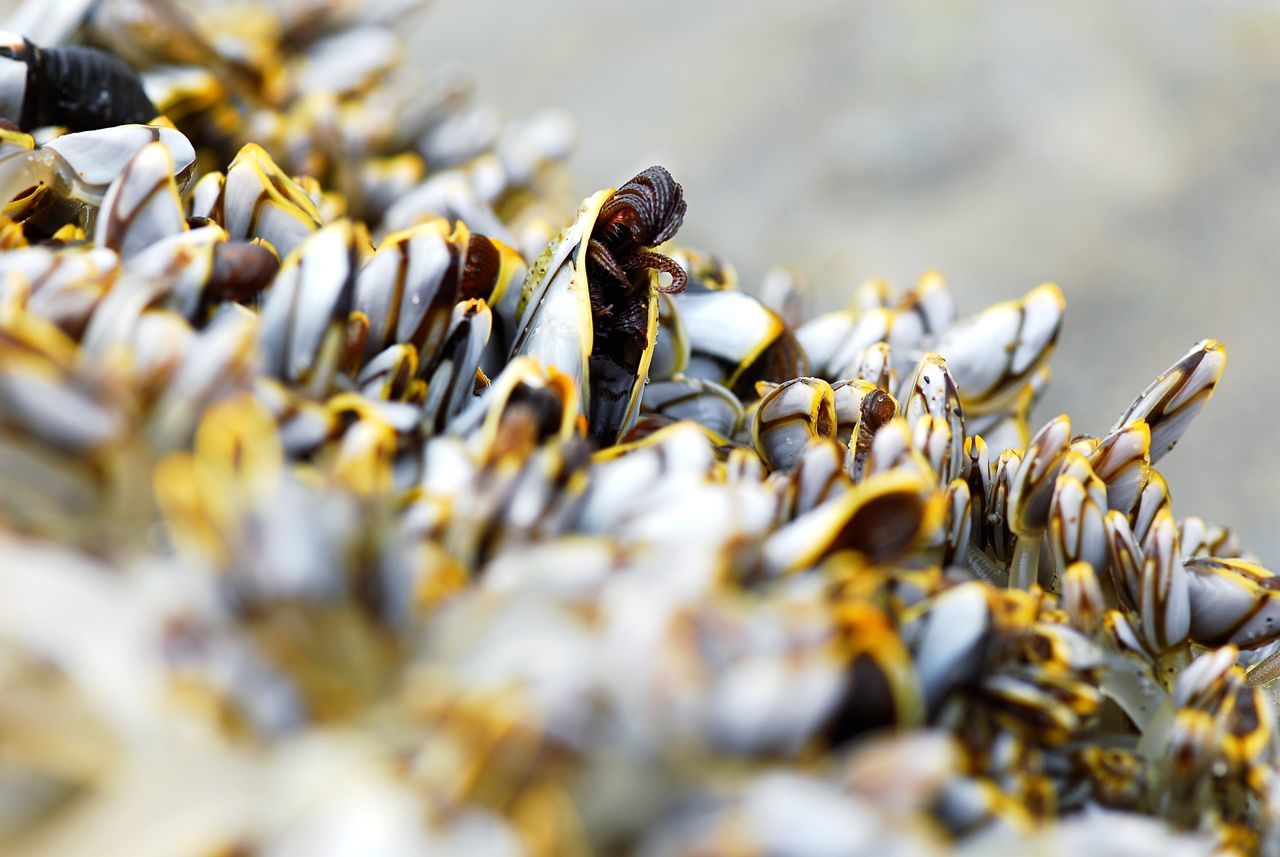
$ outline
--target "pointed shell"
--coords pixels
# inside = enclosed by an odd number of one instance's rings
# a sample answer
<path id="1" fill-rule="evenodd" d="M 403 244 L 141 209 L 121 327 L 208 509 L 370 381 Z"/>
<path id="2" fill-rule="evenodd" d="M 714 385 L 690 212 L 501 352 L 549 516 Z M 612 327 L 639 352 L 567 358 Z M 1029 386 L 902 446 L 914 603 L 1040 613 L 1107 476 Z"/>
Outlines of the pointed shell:
<path id="1" fill-rule="evenodd" d="M 183 208 L 173 176 L 174 167 L 171 154 L 163 144 L 156 142 L 143 147 L 108 189 L 97 219 L 95 241 L 97 245 L 118 251 L 123 259 L 128 259 L 163 239 L 187 231 Z"/>
<path id="2" fill-rule="evenodd" d="M 1230 643 L 1245 648 L 1257 648 L 1280 637 L 1280 579 L 1271 571 L 1255 563 L 1237 559 L 1195 558 L 1186 561 L 1190 609 L 1190 638 L 1201 645 L 1218 646 Z"/>
<path id="3" fill-rule="evenodd" d="M 1042 532 L 1048 524 L 1050 506 L 1057 477 L 1068 450 L 1070 435 L 1070 423 L 1067 415 L 1060 415 L 1040 429 L 1028 446 L 1016 476 L 1011 483 L 1009 494 L 1010 528 L 1020 536 L 1034 536 Z"/>
<path id="4" fill-rule="evenodd" d="M 919 361 L 909 383 L 905 385 L 899 396 L 901 412 L 913 430 L 921 417 L 928 415 L 940 426 L 946 426 L 948 439 L 943 459 L 935 468 L 944 482 L 961 475 L 963 471 L 965 424 L 959 395 L 944 358 L 930 352 Z"/>
<path id="5" fill-rule="evenodd" d="M 270 243 L 283 258 L 289 254 L 321 226 L 320 212 L 301 186 L 287 176 L 261 147 L 251 143 L 243 147 L 227 169 L 220 202 L 216 207 L 223 214 L 222 224 L 232 239 L 261 238 Z"/>
<path id="6" fill-rule="evenodd" d="M 449 242 L 447 224 L 436 221 L 388 235 L 358 273 L 353 306 L 369 320 L 369 331 L 364 346 L 362 360 L 368 360 L 391 345 L 405 343 L 413 345 L 424 363 L 432 362 L 446 335 L 453 309 L 459 298 L 457 257 Z"/>
<path id="7" fill-rule="evenodd" d="M 1172 450 L 1194 417 L 1211 397 L 1225 367 L 1226 349 L 1216 340 L 1206 339 L 1197 344 L 1182 358 L 1152 382 L 1116 422 L 1113 432 L 1137 420 L 1145 420 L 1150 427 L 1151 463 L 1155 462 Z"/>
<path id="8" fill-rule="evenodd" d="M 1034 289 L 1021 299 L 992 306 L 978 315 L 954 324 L 939 337 L 933 349 L 946 358 L 967 413 L 978 414 L 1002 410 L 1012 403 L 1025 384 L 1047 358 L 1056 340 L 1061 326 L 1065 302 L 1058 286 L 1047 284 Z"/>
<path id="9" fill-rule="evenodd" d="M 426 370 L 427 390 L 422 410 L 425 423 L 431 431 L 438 432 L 472 399 L 475 383 L 475 375 L 492 330 L 492 315 L 484 300 L 474 299 L 460 302 L 454 307 L 448 332 L 434 364 Z"/>
<path id="10" fill-rule="evenodd" d="M 1109 508 L 1118 510 L 1127 515 L 1133 510 L 1148 479 L 1150 464 L 1150 430 L 1145 420 L 1133 420 L 1108 434 L 1089 455 L 1089 462 L 1094 472 L 1107 485 L 1107 500 Z"/>
<path id="11" fill-rule="evenodd" d="M 1138 604 L 1144 638 L 1153 651 L 1162 652 L 1181 644 L 1187 638 L 1191 624 L 1191 612 L 1187 573 L 1183 566 L 1177 539 L 1177 528 L 1172 516 L 1165 509 L 1155 520 L 1145 545 Z"/>
<path id="12" fill-rule="evenodd" d="M 1098 497 L 1087 489 L 1084 482 L 1075 475 L 1064 473 L 1058 477 L 1050 507 L 1048 537 L 1057 572 L 1061 576 L 1073 564 L 1084 562 L 1096 570 L 1106 569 L 1107 561 L 1107 544 L 1105 523 L 1106 507 L 1098 503 Z"/>
<path id="13" fill-rule="evenodd" d="M 261 330 L 264 366 L 270 374 L 317 391 L 326 391 L 338 366 L 344 344 L 347 317 L 351 307 L 363 249 L 368 240 L 362 228 L 348 221 L 339 221 L 316 233 L 286 259 L 263 305 Z"/>

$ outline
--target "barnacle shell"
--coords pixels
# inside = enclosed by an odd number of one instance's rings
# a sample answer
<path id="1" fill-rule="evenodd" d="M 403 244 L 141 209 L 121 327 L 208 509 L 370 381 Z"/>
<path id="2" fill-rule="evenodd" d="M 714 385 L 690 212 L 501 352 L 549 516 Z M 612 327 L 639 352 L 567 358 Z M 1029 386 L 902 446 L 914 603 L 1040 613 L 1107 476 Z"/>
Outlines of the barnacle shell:
<path id="1" fill-rule="evenodd" d="M 1009 490 L 1010 528 L 1020 536 L 1036 533 L 1044 530 L 1048 523 L 1049 511 L 1057 478 L 1067 453 L 1070 434 L 1070 421 L 1063 415 L 1046 424 L 1030 442 Z"/>
<path id="2" fill-rule="evenodd" d="M 351 308 L 362 255 L 367 238 L 361 228 L 347 221 L 340 221 L 316 233 L 296 252 L 286 259 L 264 303 L 262 314 L 262 344 L 267 372 L 283 379 L 304 384 L 317 391 L 326 391 L 340 356 L 347 315 Z"/>
<path id="3" fill-rule="evenodd" d="M 1138 420 L 1144 420 L 1150 428 L 1151 463 L 1172 450 L 1191 420 L 1210 398 L 1225 366 L 1226 359 L 1225 350 L 1217 341 L 1209 339 L 1198 343 L 1185 356 L 1152 382 L 1116 422 L 1113 432 Z"/>
<path id="4" fill-rule="evenodd" d="M 579 408 L 588 418 L 592 435 L 607 442 L 615 441 L 628 430 L 638 417 L 640 396 L 652 357 L 657 330 L 658 312 L 656 293 L 650 289 L 635 311 L 639 320 L 628 334 L 625 348 L 613 342 L 596 342 L 593 330 L 593 310 L 586 262 L 588 242 L 598 214 L 613 190 L 602 190 L 583 202 L 573 223 L 566 227 L 532 264 L 516 309 L 517 327 L 512 347 L 512 357 L 530 356 L 555 367 L 573 379 L 580 394 Z"/>
<path id="5" fill-rule="evenodd" d="M 463 407 L 472 394 L 474 377 L 492 330 L 492 314 L 484 300 L 472 299 L 456 304 L 449 329 L 434 366 L 428 370 L 427 391 L 423 406 L 424 417 L 428 426 L 437 432 Z"/>
<path id="6" fill-rule="evenodd" d="M 1138 605 L 1147 642 L 1155 651 L 1164 651 L 1182 642 L 1187 637 L 1191 620 L 1187 576 L 1178 547 L 1176 526 L 1171 515 L 1165 510 L 1157 517 L 1145 544 L 1141 581 L 1138 596 Z"/>
<path id="7" fill-rule="evenodd" d="M 965 435 L 964 417 L 957 389 L 944 359 L 935 354 L 926 354 L 919 362 L 908 386 L 899 394 L 900 408 L 910 427 L 914 428 L 925 416 L 938 423 L 938 430 L 933 433 L 940 437 L 945 431 L 946 439 L 940 452 L 941 459 L 935 468 L 943 482 L 961 474 L 963 457 L 963 439 Z"/>
<path id="8" fill-rule="evenodd" d="M 214 219 L 222 224 L 230 237 L 237 239 L 260 238 L 270 243 L 283 258 L 321 226 L 320 213 L 302 188 L 285 174 L 262 148 L 254 144 L 247 144 L 237 155 L 228 168 L 219 194 L 213 205 Z"/>
<path id="9" fill-rule="evenodd" d="M 731 391 L 713 382 L 679 376 L 666 381 L 652 381 L 644 387 L 641 403 L 641 413 L 657 414 L 677 419 L 690 419 L 727 438 L 733 437 L 743 416 L 743 406 Z"/>
<path id="10" fill-rule="evenodd" d="M 162 143 L 151 143 L 141 149 L 112 183 L 105 196 L 98 216 L 95 242 L 98 246 L 115 250 L 127 258 L 170 236 L 187 230 L 177 186 L 173 179 L 174 165 L 168 149 Z"/>
<path id="11" fill-rule="evenodd" d="M 1056 481 L 1050 506 L 1048 534 L 1050 547 L 1058 574 L 1065 574 L 1069 567 L 1084 561 L 1092 570 L 1105 569 L 1107 562 L 1107 549 L 1105 519 L 1107 508 L 1106 489 L 1100 478 L 1095 475 L 1084 458 L 1077 453 L 1069 452 Z"/>
<path id="12" fill-rule="evenodd" d="M 752 428 L 753 444 L 761 457 L 771 469 L 787 469 L 794 463 L 812 438 L 835 438 L 837 426 L 834 394 L 830 385 L 820 379 L 812 378 L 798 378 L 778 386 L 763 398 L 753 417 Z"/>
<path id="13" fill-rule="evenodd" d="M 433 222 L 387 236 L 360 270 L 356 283 L 354 307 L 369 320 L 370 329 L 364 342 L 363 361 L 393 344 L 405 344 L 413 347 L 424 362 L 433 360 L 445 337 L 450 315 L 457 300 L 455 261 L 449 247 L 447 229 L 443 223 Z"/>
<path id="14" fill-rule="evenodd" d="M 1065 301 L 1057 285 L 1044 285 L 1033 290 L 1020 300 L 996 305 L 975 316 L 951 326 L 939 338 L 933 349 L 946 359 L 967 413 L 977 414 L 998 411 L 1010 405 L 1025 383 L 1044 362 L 1056 341 L 1061 325 Z"/>
<path id="15" fill-rule="evenodd" d="M 797 340 L 787 329 L 783 320 L 753 297 L 735 290 L 725 289 L 702 292 L 689 290 L 672 298 L 681 323 L 692 346 L 685 372 L 688 376 L 716 381 L 744 397 L 756 381 L 779 382 L 807 375 L 807 359 Z"/>
<path id="16" fill-rule="evenodd" d="M 1203 645 L 1222 645 L 1228 643 L 1246 647 L 1259 646 L 1280 636 L 1280 598 L 1276 575 L 1263 567 L 1245 560 L 1206 558 L 1197 558 L 1185 561 L 1190 608 L 1190 633 L 1192 638 Z"/>

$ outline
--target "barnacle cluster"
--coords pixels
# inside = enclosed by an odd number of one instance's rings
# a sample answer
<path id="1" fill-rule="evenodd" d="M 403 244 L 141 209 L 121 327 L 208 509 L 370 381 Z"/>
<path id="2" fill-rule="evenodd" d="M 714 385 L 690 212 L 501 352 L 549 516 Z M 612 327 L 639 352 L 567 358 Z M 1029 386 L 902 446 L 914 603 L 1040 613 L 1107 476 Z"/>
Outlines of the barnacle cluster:
<path id="1" fill-rule="evenodd" d="M 943 279 L 931 273 L 902 295 L 871 281 L 843 309 L 803 321 L 797 280 L 779 271 L 753 296 L 721 259 L 672 243 L 686 210 L 681 186 L 660 166 L 567 208 L 558 163 L 569 135 L 557 117 L 503 126 L 451 86 L 432 87 L 401 66 L 397 23 L 416 2 L 236 4 L 190 15 L 162 0 L 104 0 L 27 14 L 33 42 L 97 44 L 136 68 L 160 116 L 147 125 L 0 131 L 0 852 L 27 855 L 564 855 L 1133 854 L 1280 853 L 1280 786 L 1271 680 L 1280 674 L 1280 579 L 1244 551 L 1230 530 L 1178 509 L 1157 466 L 1211 395 L 1225 365 L 1224 347 L 1205 339 L 1161 374 L 1101 437 L 1031 417 L 1063 319 L 1064 295 L 1050 284 L 961 320 Z"/>

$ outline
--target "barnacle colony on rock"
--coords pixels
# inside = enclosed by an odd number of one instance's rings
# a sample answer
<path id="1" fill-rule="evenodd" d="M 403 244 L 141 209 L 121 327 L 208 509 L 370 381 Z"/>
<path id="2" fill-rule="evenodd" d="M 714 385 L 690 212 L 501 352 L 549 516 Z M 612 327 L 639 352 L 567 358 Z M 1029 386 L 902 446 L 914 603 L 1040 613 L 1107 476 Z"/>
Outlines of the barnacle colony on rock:
<path id="1" fill-rule="evenodd" d="M 1050 284 L 961 320 L 944 281 L 932 273 L 900 297 L 878 281 L 858 288 L 847 308 L 802 321 L 795 279 L 773 275 L 760 301 L 715 257 L 672 244 L 686 209 L 680 185 L 659 166 L 571 208 L 556 190 L 565 134 L 555 117 L 503 127 L 452 89 L 425 88 L 398 64 L 397 22 L 414 3 L 215 7 L 192 19 L 161 0 L 105 0 L 100 3 L 26 4 L 9 24 L 37 44 L 94 43 L 137 68 L 161 117 L 146 125 L 0 132 L 0 672 L 0 849 L 11 854 L 937 854 L 1280 852 L 1273 679 L 1280 670 L 1280 583 L 1224 528 L 1179 510 L 1156 464 L 1175 445 L 1222 375 L 1224 348 L 1205 339 L 1158 377 L 1103 435 L 1084 435 L 1066 417 L 1031 419 L 1063 317 L 1063 293 Z"/>

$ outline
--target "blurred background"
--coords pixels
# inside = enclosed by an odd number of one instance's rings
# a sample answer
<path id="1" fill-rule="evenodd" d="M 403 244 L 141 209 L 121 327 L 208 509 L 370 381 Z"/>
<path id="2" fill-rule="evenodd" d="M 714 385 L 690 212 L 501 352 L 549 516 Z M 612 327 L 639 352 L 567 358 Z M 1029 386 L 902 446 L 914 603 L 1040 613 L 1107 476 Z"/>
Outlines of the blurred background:
<path id="1" fill-rule="evenodd" d="M 1054 360 L 1055 378 L 1032 423 L 1068 411 L 1076 432 L 1101 434 L 1145 386 L 1200 338 L 1217 337 L 1229 348 L 1228 368 L 1214 399 L 1161 469 L 1171 480 L 1177 515 L 1199 514 L 1237 527 L 1246 545 L 1273 565 L 1280 562 L 1279 392 L 1271 392 L 1270 370 L 1280 359 L 1280 100 L 1280 4 L 1250 0 L 1036 3 L 900 0 L 890 3 L 811 0 L 796 5 L 750 0 L 655 0 L 645 3 L 553 1 L 489 3 L 439 0 L 415 26 L 416 60 L 428 69 L 455 63 L 473 78 L 480 98 L 516 118 L 549 107 L 564 107 L 578 121 L 579 141 L 569 164 L 580 194 L 624 181 L 649 163 L 666 164 L 684 185 L 690 208 L 679 240 L 731 260 L 749 289 L 775 264 L 801 271 L 813 289 L 815 309 L 838 307 L 861 279 L 883 276 L 904 287 L 932 267 L 946 275 L 965 314 L 1049 280 L 1060 283 L 1068 299 L 1067 318 Z"/>

